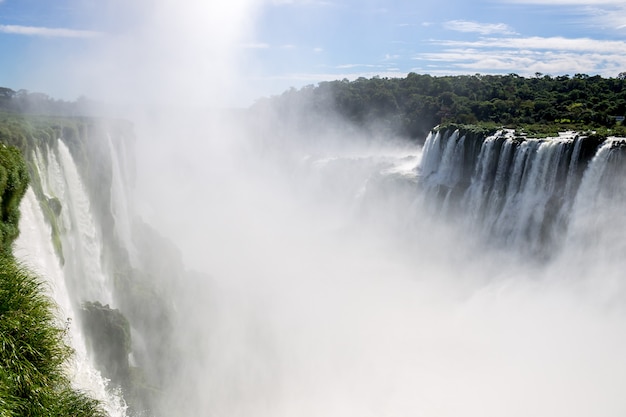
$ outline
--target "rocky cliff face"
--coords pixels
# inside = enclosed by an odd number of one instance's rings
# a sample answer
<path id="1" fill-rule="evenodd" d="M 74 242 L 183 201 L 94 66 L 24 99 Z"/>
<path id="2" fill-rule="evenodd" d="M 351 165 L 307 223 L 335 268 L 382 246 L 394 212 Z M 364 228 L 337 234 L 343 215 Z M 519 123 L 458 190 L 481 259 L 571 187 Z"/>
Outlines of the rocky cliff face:
<path id="1" fill-rule="evenodd" d="M 0 150 L 0 185 L 2 189 L 2 248 L 8 248 L 18 233 L 18 208 L 20 198 L 26 190 L 30 173 L 32 190 L 37 202 L 34 208 L 45 221 L 44 237 L 54 249 L 59 277 L 54 285 L 63 287 L 68 299 L 61 302 L 63 313 L 72 318 L 71 330 L 78 334 L 76 340 L 86 352 L 87 358 L 110 382 L 110 388 L 120 387 L 131 414 L 147 411 L 156 414 L 159 391 L 166 383 L 165 379 L 175 350 L 171 334 L 173 306 L 166 293 L 170 281 L 184 274 L 180 255 L 134 213 L 132 201 L 134 174 L 132 124 L 123 121 L 94 119 L 11 116 L 3 121 L 3 141 L 18 148 L 2 146 Z M 27 263 L 37 256 L 31 242 L 25 242 L 23 253 Z M 166 270 L 155 265 L 165 262 L 169 265 Z M 53 276 L 54 272 L 43 270 L 41 274 Z M 19 227 L 32 227 L 21 223 Z"/>
<path id="2" fill-rule="evenodd" d="M 503 130 L 490 134 L 455 128 L 434 130 L 426 139 L 420 173 L 420 184 L 438 209 L 449 215 L 458 215 L 466 226 L 492 240 L 495 246 L 515 247 L 536 255 L 547 254 L 546 249 L 556 249 L 568 228 L 569 221 L 577 200 L 594 199 L 595 195 L 584 195 L 591 190 L 581 185 L 584 181 L 595 181 L 594 174 L 603 178 L 596 192 L 609 187 L 617 171 L 623 170 L 621 161 L 624 157 L 624 139 L 603 137 L 566 132 L 557 137 L 536 139 L 521 135 L 512 130 Z"/>

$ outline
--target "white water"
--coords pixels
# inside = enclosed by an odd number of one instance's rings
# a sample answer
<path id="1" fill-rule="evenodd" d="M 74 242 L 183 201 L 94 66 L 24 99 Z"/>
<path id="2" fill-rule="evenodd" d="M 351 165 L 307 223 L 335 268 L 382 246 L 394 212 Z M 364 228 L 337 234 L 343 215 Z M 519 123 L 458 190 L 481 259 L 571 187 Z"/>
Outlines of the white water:
<path id="1" fill-rule="evenodd" d="M 173 380 L 181 389 L 171 392 L 171 415 L 335 417 L 368 416 L 540 416 L 619 416 L 626 412 L 620 387 L 626 384 L 624 284 L 618 279 L 625 262 L 606 255 L 597 263 L 587 242 L 574 242 L 561 235 L 561 250 L 539 264 L 512 241 L 497 250 L 441 213 L 428 213 L 420 205 L 420 181 L 428 171 L 436 174 L 438 166 L 424 153 L 418 179 L 405 169 L 420 160 L 420 149 L 394 155 L 376 148 L 367 153 L 324 154 L 297 159 L 300 163 L 240 159 L 231 167 L 220 167 L 219 176 L 205 175 L 198 164 L 198 187 L 185 200 L 172 191 L 175 201 L 189 201 L 179 219 L 192 219 L 193 233 L 175 236 L 203 255 L 212 279 L 189 287 L 180 310 L 189 319 L 177 326 L 178 335 L 188 349 Z M 558 187 L 551 172 L 565 137 L 552 144 L 533 140 L 525 148 L 549 165 L 533 164 L 504 143 L 510 158 L 507 171 L 502 153 L 480 160 L 485 172 L 496 173 L 499 190 L 500 205 L 520 194 L 541 202 Z M 532 223 L 540 207 L 522 204 L 511 206 L 515 229 L 515 214 Z M 493 223 L 499 214 L 495 203 L 482 200 L 478 218 Z M 441 170 L 439 179 L 457 178 L 453 169 Z M 598 251 L 604 253 L 619 241 L 603 242 Z M 203 162 L 213 170 L 212 160 Z"/>
<path id="2" fill-rule="evenodd" d="M 461 199 L 455 203 L 463 223 L 470 230 L 509 248 L 514 248 L 534 254 L 541 252 L 544 248 L 562 240 L 562 235 L 567 226 L 573 202 L 576 197 L 580 180 L 578 176 L 580 148 L 582 141 L 571 134 L 548 139 L 525 139 L 520 143 L 511 131 L 501 131 L 485 139 L 475 160 L 470 162 L 476 164 L 469 167 L 473 175 Z M 426 201 L 444 213 L 448 213 L 449 199 L 445 199 L 443 203 L 437 203 L 439 197 L 429 190 L 436 190 L 440 195 L 442 187 L 450 196 L 455 187 L 463 187 L 462 171 L 467 169 L 468 162 L 463 160 L 463 152 L 467 147 L 456 132 L 447 137 L 440 133 L 429 135 L 424 148 L 425 162 L 421 170 L 421 182 L 427 191 Z"/>
<path id="3" fill-rule="evenodd" d="M 58 221 L 63 249 L 64 261 L 63 266 L 54 251 L 50 225 L 46 223 L 40 206 L 33 191 L 29 188 L 21 204 L 20 236 L 15 245 L 15 254 L 50 284 L 51 295 L 59 306 L 59 320 L 61 325 L 67 321 L 69 325 L 69 343 L 76 350 L 68 371 L 75 387 L 86 392 L 101 400 L 111 417 L 122 417 L 126 415 L 126 405 L 117 389 L 107 389 L 108 382 L 95 368 L 86 348 L 86 344 L 76 308 L 84 301 L 99 301 L 103 304 L 112 304 L 110 282 L 102 268 L 101 252 L 103 243 L 98 234 L 89 199 L 77 168 L 66 145 L 59 139 L 57 149 L 36 149 L 33 156 L 47 198 L 56 197 L 61 202 L 62 210 Z"/>
<path id="4" fill-rule="evenodd" d="M 600 148 L 590 163 L 584 175 L 577 195 L 573 203 L 571 227 L 568 232 L 568 239 L 589 250 L 587 257 L 591 257 L 596 262 L 608 261 L 613 262 L 617 261 L 622 262 L 625 245 L 623 235 L 626 225 L 624 209 L 626 202 L 626 181 L 624 181 L 624 159 L 610 162 L 614 140 L 607 140 Z M 618 270 L 611 273 L 620 275 Z"/>
<path id="5" fill-rule="evenodd" d="M 21 203 L 20 235 L 14 245 L 14 255 L 47 283 L 50 290 L 50 295 L 58 305 L 58 316 L 60 326 L 69 325 L 68 342 L 76 352 L 69 364 L 68 373 L 74 387 L 101 401 L 111 417 L 124 417 L 126 413 L 126 407 L 121 397 L 117 394 L 107 390 L 107 382 L 93 366 L 87 355 L 85 342 L 75 309 L 77 303 L 71 301 L 66 284 L 66 277 L 55 253 L 51 240 L 51 228 L 46 222 L 34 192 L 29 188 Z"/>
<path id="6" fill-rule="evenodd" d="M 185 348 L 163 398 L 168 416 L 200 415 L 238 417 L 335 417 L 400 415 L 501 417 L 617 416 L 626 413 L 621 389 L 626 383 L 625 285 L 621 282 L 624 216 L 619 210 L 623 194 L 616 201 L 600 186 L 612 172 L 607 171 L 610 147 L 606 145 L 592 162 L 579 187 L 556 184 L 553 170 L 567 137 L 551 142 L 532 141 L 516 154 L 506 140 L 499 154 L 488 148 L 496 143 L 489 140 L 478 158 L 481 167 L 462 201 L 472 203 L 465 213 L 490 222 L 483 232 L 494 229 L 502 206 L 512 211 L 510 251 L 493 251 L 458 226 L 422 209 L 419 182 L 428 168 L 436 174 L 442 161 L 457 165 L 461 155 L 460 137 L 435 158 L 414 148 L 308 156 L 288 165 L 229 155 L 238 164 L 219 166 L 220 154 L 198 153 L 203 164 L 188 181 L 199 180 L 188 199 L 178 197 L 183 189 L 168 189 L 168 204 L 187 203 L 176 208 L 175 229 L 192 231 L 185 237 L 202 256 L 211 281 L 181 281 L 172 296 L 183 319 L 175 324 L 176 337 Z M 567 217 L 572 220 L 559 255 L 538 266 L 515 253 L 526 226 L 538 221 L 542 203 L 560 186 L 578 194 Z M 66 174 L 80 180 L 68 154 L 58 159 L 52 154 L 46 167 L 60 197 L 68 194 Z M 458 167 L 447 167 L 433 177 L 449 186 L 460 180 Z M 26 240 L 44 247 L 50 229 L 38 237 Z M 210 167 L 212 176 L 202 175 L 202 167 Z M 491 190 L 487 201 L 476 196 Z M 495 175 L 489 188 L 488 171 Z M 90 210 L 76 210 L 89 218 Z"/>
<path id="7" fill-rule="evenodd" d="M 48 152 L 48 168 L 40 167 L 40 171 L 48 171 L 51 188 L 44 191 L 52 196 L 58 197 L 64 206 L 61 214 L 62 240 L 65 259 L 64 272 L 70 292 L 76 302 L 96 301 L 114 306 L 114 301 L 111 292 L 111 283 L 103 268 L 101 255 L 102 249 L 102 241 L 96 226 L 91 209 L 91 204 L 85 188 L 69 150 L 63 142 L 59 139 L 57 148 L 58 154 L 53 151 Z"/>
<path id="8" fill-rule="evenodd" d="M 112 181 L 110 193 L 111 197 L 111 212 L 114 218 L 114 223 L 116 235 L 127 251 L 132 265 L 137 265 L 137 255 L 131 235 L 131 220 L 130 216 L 132 212 L 130 205 L 130 199 L 128 195 L 132 183 L 129 172 L 127 157 L 125 150 L 127 145 L 121 144 L 119 154 L 113 143 L 110 133 L 107 137 L 108 149 L 111 157 L 112 167 Z"/>

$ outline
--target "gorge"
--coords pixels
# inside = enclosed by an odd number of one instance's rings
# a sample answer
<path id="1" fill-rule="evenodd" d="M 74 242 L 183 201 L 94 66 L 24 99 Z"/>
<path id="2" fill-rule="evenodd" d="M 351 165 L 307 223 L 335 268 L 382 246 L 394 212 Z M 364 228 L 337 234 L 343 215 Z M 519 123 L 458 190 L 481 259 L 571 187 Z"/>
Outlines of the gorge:
<path id="1" fill-rule="evenodd" d="M 32 180 L 21 202 L 20 235 L 12 249 L 18 258 L 49 283 L 61 324 L 69 322 L 69 339 L 76 353 L 69 369 L 74 386 L 101 400 L 110 416 L 168 415 L 288 416 L 473 415 L 619 415 L 624 409 L 620 389 L 626 378 L 623 293 L 625 172 L 623 139 L 571 132 L 537 140 L 511 130 L 477 132 L 462 126 L 434 128 L 421 146 L 412 141 L 374 141 L 351 137 L 282 146 L 259 140 L 242 129 L 212 121 L 200 135 L 195 122 L 170 131 L 160 126 L 90 118 L 26 118 L 27 134 L 3 139 L 21 150 Z M 174 136 L 179 135 L 175 146 L 161 138 Z"/>

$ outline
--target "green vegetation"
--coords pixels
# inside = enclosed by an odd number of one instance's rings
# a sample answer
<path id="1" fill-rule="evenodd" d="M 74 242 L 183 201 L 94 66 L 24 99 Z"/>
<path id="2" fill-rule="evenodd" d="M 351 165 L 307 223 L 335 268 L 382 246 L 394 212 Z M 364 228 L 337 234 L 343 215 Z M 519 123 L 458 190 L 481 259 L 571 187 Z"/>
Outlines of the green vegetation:
<path id="1" fill-rule="evenodd" d="M 81 172 L 81 176 L 86 179 L 89 191 L 98 190 L 110 184 L 110 163 L 107 143 L 103 138 L 105 133 L 100 120 L 86 117 L 62 117 L 38 114 L 26 114 L 0 110 L 0 143 L 16 147 L 21 153 L 31 180 L 31 185 L 43 212 L 46 220 L 51 227 L 51 238 L 57 255 L 63 264 L 64 258 L 59 220 L 62 209 L 61 201 L 55 196 L 45 194 L 41 176 L 46 174 L 39 172 L 35 159 L 35 148 L 39 151 L 40 158 L 47 163 L 48 151 L 55 151 L 60 137 L 68 147 Z M 91 194 L 97 201 L 95 209 L 111 207 L 106 200 L 107 195 L 96 191 Z M 129 130 L 130 123 L 122 121 L 109 121 L 106 127 L 116 131 Z M 6 97 L 2 102 L 2 88 L 0 88 L 0 108 L 8 106 Z M 98 154 L 99 158 L 89 158 L 87 154 Z M 111 217 L 105 210 L 98 215 Z M 107 227 L 105 232 L 113 228 Z"/>
<path id="2" fill-rule="evenodd" d="M 19 155 L 18 160 L 26 163 L 27 171 L 30 177 L 32 188 L 38 199 L 46 220 L 51 225 L 51 238 L 57 255 L 62 263 L 64 258 L 58 222 L 60 211 L 60 201 L 55 197 L 46 196 L 43 190 L 42 180 L 34 159 L 34 148 L 42 151 L 42 157 L 47 158 L 47 150 L 56 143 L 56 139 L 65 133 L 72 133 L 80 120 L 67 119 L 45 116 L 30 116 L 12 113 L 0 112 L 0 143 L 13 146 L 18 149 L 15 156 Z"/>
<path id="3" fill-rule="evenodd" d="M 40 166 L 48 164 L 52 155 L 57 153 L 60 137 L 69 149 L 90 197 L 91 209 L 99 224 L 103 241 L 103 257 L 115 278 L 113 291 L 120 310 L 114 310 L 100 304 L 95 300 L 83 304 L 82 319 L 87 325 L 84 332 L 97 369 L 115 385 L 121 388 L 130 413 L 146 413 L 155 408 L 171 362 L 172 350 L 170 309 L 163 291 L 158 291 L 153 275 L 131 268 L 127 250 L 115 234 L 115 220 L 111 212 L 111 194 L 101 191 L 110 189 L 112 181 L 111 139 L 133 141 L 132 124 L 122 120 L 108 120 L 85 117 L 64 117 L 13 112 L 0 110 L 0 142 L 14 145 L 15 156 L 19 157 L 20 151 L 26 162 L 25 167 L 31 178 L 31 185 L 47 222 L 51 228 L 51 239 L 60 262 L 64 262 L 62 237 L 64 225 L 61 216 L 66 208 L 59 196 L 51 195 L 46 185 L 46 172 L 39 172 Z M 150 344 L 140 365 L 149 366 L 151 373 L 129 365 L 130 341 L 129 320 L 134 328 Z"/>
<path id="4" fill-rule="evenodd" d="M 54 314 L 55 303 L 45 295 L 45 289 L 40 279 L 20 265 L 10 254 L 5 253 L 0 256 L 0 417 L 47 417 L 51 416 L 102 417 L 106 415 L 97 401 L 72 388 L 66 372 L 66 361 L 72 356 L 72 351 L 65 341 L 67 329 L 60 326 Z"/>
<path id="5" fill-rule="evenodd" d="M 9 253 L 11 249 L 11 245 L 19 233 L 18 225 L 19 221 L 19 204 L 27 188 L 29 179 L 25 163 L 19 152 L 16 148 L 0 144 L 0 253 Z"/>
<path id="6" fill-rule="evenodd" d="M 100 304 L 95 300 L 82 306 L 82 320 L 88 324 L 84 331 L 97 369 L 115 385 L 121 387 L 130 412 L 142 413 L 149 409 L 153 409 L 160 394 L 156 387 L 163 384 L 166 372 L 145 374 L 142 368 L 129 366 L 128 356 L 130 352 L 130 328 L 128 320 L 133 321 L 133 327 L 150 342 L 150 356 L 145 359 L 152 369 L 171 362 L 160 357 L 170 353 L 170 334 L 171 326 L 164 296 L 157 294 L 153 277 L 131 268 L 127 250 L 115 234 L 115 221 L 111 212 L 110 194 L 101 190 L 110 190 L 112 179 L 112 165 L 109 134 L 112 138 L 133 141 L 132 124 L 121 120 L 108 120 L 85 117 L 65 117 L 0 110 L 0 143 L 13 144 L 12 155 L 23 164 L 24 172 L 30 174 L 31 184 L 45 218 L 51 229 L 51 241 L 62 264 L 64 260 L 62 238 L 64 225 L 61 216 L 66 208 L 59 196 L 51 195 L 46 185 L 46 172 L 39 172 L 40 167 L 49 163 L 52 154 L 57 154 L 60 138 L 67 145 L 87 190 L 90 194 L 91 209 L 99 224 L 104 242 L 103 257 L 116 277 L 114 291 L 121 310 L 114 310 Z M 16 236 L 18 222 L 14 222 L 15 227 L 11 236 Z M 143 301 L 140 308 L 138 300 Z"/>
<path id="7" fill-rule="evenodd" d="M 476 124 L 491 126 L 522 127 L 530 135 L 549 136 L 563 130 L 604 130 L 607 134 L 622 135 L 626 132 L 620 120 L 626 113 L 626 77 L 606 78 L 581 74 L 552 77 L 538 73 L 535 77 L 525 78 L 515 74 L 497 75 L 432 76 L 410 73 L 404 78 L 378 78 L 324 82 L 298 90 L 292 89 L 279 96 L 261 100 L 252 107 L 253 114 L 269 114 L 268 108 L 277 113 L 279 120 L 286 119 L 290 126 L 300 129 L 319 129 L 322 122 L 338 115 L 356 125 L 379 130 L 385 133 L 422 139 L 433 126 L 449 123 Z"/>
<path id="8" fill-rule="evenodd" d="M 19 204 L 29 184 L 28 169 L 19 149 L 9 144 L 25 147 L 32 137 L 19 118 L 12 118 L 0 124 L 0 192 L 0 417 L 46 417 L 53 416 L 98 417 L 106 415 L 97 401 L 72 388 L 67 373 L 66 361 L 72 356 L 72 350 L 65 341 L 67 328 L 63 328 L 55 316 L 55 303 L 47 296 L 41 280 L 18 263 L 12 255 L 12 244 L 19 234 Z M 59 205 L 50 203 L 57 210 Z"/>

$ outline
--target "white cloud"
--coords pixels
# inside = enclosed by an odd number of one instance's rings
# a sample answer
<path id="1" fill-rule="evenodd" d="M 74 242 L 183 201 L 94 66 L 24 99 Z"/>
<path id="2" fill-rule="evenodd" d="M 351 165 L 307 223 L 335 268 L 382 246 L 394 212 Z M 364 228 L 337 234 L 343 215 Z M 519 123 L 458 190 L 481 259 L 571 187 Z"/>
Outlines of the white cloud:
<path id="1" fill-rule="evenodd" d="M 313 52 L 318 53 L 320 53 L 324 51 L 324 49 L 320 47 L 315 47 L 314 49 L 313 47 Z"/>
<path id="2" fill-rule="evenodd" d="M 445 29 L 463 32 L 479 33 L 483 35 L 496 34 L 515 34 L 511 27 L 503 23 L 481 23 L 472 21 L 460 20 L 452 20 L 443 23 Z"/>
<path id="3" fill-rule="evenodd" d="M 437 41 L 435 42 L 448 48 L 439 52 L 419 54 L 415 59 L 433 64 L 437 67 L 446 67 L 452 70 L 447 72 L 482 73 L 516 73 L 522 75 L 531 75 L 537 72 L 552 74 L 578 73 L 599 74 L 606 76 L 615 76 L 626 67 L 626 42 L 618 41 L 602 41 L 585 38 L 572 39 L 557 37 L 546 38 L 536 37 L 522 38 L 484 39 L 476 41 Z"/>
<path id="4" fill-rule="evenodd" d="M 0 25 L 0 33 L 13 34 L 31 36 L 55 37 L 74 38 L 87 38 L 99 36 L 99 32 L 61 28 L 53 28 L 15 25 Z"/>
<path id="5" fill-rule="evenodd" d="M 626 8 L 623 4 L 619 7 L 601 8 L 597 7 L 587 8 L 586 11 L 592 22 L 594 22 L 596 26 L 609 27 L 619 30 L 626 29 Z"/>
<path id="6" fill-rule="evenodd" d="M 613 54 L 626 54 L 626 41 L 597 40 L 589 38 L 542 37 L 523 37 L 515 38 L 485 38 L 475 41 L 433 40 L 432 42 L 440 45 L 452 47 L 485 48 L 512 48 L 518 50 L 530 49 L 583 52 L 588 52 L 592 51 L 597 52 Z"/>
<path id="7" fill-rule="evenodd" d="M 588 23 L 594 26 L 603 28 L 610 27 L 617 30 L 626 29 L 626 6 L 623 0 L 504 0 L 510 3 L 534 5 L 549 7 L 553 7 L 548 12 L 554 14 L 554 7 L 569 7 L 569 12 L 575 10 L 579 16 L 585 17 Z"/>

